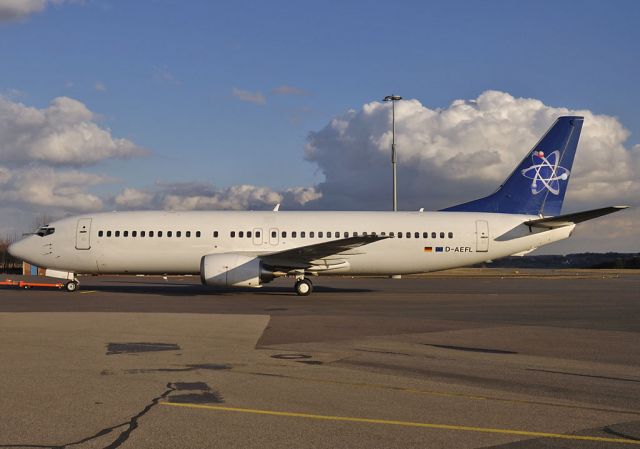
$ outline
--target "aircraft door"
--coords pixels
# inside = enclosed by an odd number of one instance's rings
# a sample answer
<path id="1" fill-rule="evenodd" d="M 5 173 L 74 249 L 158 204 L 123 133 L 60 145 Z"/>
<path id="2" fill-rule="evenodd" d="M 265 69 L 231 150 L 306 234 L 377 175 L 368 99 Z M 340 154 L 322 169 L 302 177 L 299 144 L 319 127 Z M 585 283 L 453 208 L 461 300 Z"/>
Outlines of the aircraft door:
<path id="1" fill-rule="evenodd" d="M 91 226 L 92 218 L 81 218 L 77 220 L 76 241 L 76 249 L 81 250 L 87 250 L 91 248 L 90 241 L 91 230 Z"/>
<path id="2" fill-rule="evenodd" d="M 476 252 L 487 252 L 489 244 L 489 231 L 488 222 L 484 220 L 476 220 L 476 235 L 477 241 Z"/>
<path id="3" fill-rule="evenodd" d="M 257 228 L 253 229 L 253 244 L 256 245 L 262 245 L 263 241 L 262 230 L 261 228 Z"/>
<path id="4" fill-rule="evenodd" d="M 271 228 L 269 231 L 269 243 L 272 245 L 278 245 L 279 241 L 279 233 L 277 228 Z"/>

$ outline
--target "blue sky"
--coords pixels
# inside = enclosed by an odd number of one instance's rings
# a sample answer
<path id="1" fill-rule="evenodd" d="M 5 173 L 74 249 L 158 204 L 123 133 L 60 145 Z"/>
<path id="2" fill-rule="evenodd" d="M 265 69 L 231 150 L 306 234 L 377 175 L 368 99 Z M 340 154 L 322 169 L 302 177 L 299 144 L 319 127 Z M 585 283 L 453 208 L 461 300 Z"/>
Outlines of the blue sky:
<path id="1" fill-rule="evenodd" d="M 640 77 L 640 60 L 638 56 L 640 5 L 635 1 L 621 2 L 394 2 L 390 4 L 371 2 L 231 2 L 223 4 L 207 1 L 91 1 L 53 6 L 20 22 L 5 24 L 0 29 L 0 48 L 6 67 L 0 73 L 0 87 L 24 91 L 23 102 L 44 107 L 54 96 L 67 95 L 82 101 L 92 110 L 102 115 L 113 132 L 153 151 L 154 158 L 114 164 L 110 171 L 123 177 L 136 176 L 137 183 L 152 182 L 159 176 L 172 180 L 196 179 L 226 185 L 241 183 L 264 184 L 278 188 L 308 183 L 318 177 L 313 166 L 303 161 L 303 148 L 308 131 L 320 128 L 333 116 L 393 92 L 420 100 L 431 107 L 444 107 L 456 98 L 473 98 L 486 89 L 498 89 L 519 96 L 537 98 L 550 105 L 583 108 L 618 117 L 632 133 L 631 142 L 639 142 L 640 118 L 637 82 Z M 230 94 L 233 87 L 267 94 L 267 105 L 240 102 Z M 298 87 L 309 94 L 298 96 L 268 96 L 271 90 L 283 85 Z M 95 91 L 96 82 L 104 84 L 106 91 Z"/>
<path id="2" fill-rule="evenodd" d="M 95 0 L 51 2 L 44 0 L 24 0 L 42 2 L 43 8 L 0 23 L 0 93 L 14 102 L 45 109 L 54 98 L 64 96 L 76 99 L 97 115 L 95 121 L 117 138 L 124 138 L 150 151 L 149 156 L 127 159 L 107 158 L 82 170 L 114 177 L 119 181 L 91 187 L 99 195 L 115 195 L 124 188 L 146 188 L 158 182 L 202 182 L 225 188 L 245 183 L 279 190 L 323 183 L 325 168 L 304 159 L 310 133 L 321 131 L 332 119 L 392 93 L 415 99 L 431 110 L 445 109 L 456 99 L 474 99 L 489 89 L 504 92 L 516 98 L 534 98 L 551 107 L 582 109 L 614 117 L 632 134 L 624 145 L 629 149 L 640 142 L 640 95 L 636 84 L 640 78 L 640 2 L 634 1 L 509 1 L 285 2 L 137 1 Z"/>

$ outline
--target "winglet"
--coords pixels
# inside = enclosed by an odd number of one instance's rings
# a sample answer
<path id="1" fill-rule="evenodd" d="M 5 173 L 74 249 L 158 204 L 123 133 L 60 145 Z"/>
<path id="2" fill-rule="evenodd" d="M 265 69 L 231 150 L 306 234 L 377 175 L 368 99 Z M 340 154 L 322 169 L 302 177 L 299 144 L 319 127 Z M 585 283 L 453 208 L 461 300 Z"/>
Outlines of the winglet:
<path id="1" fill-rule="evenodd" d="M 280 205 L 280 203 L 278 203 L 274 206 L 273 211 L 275 212 L 279 211 Z"/>

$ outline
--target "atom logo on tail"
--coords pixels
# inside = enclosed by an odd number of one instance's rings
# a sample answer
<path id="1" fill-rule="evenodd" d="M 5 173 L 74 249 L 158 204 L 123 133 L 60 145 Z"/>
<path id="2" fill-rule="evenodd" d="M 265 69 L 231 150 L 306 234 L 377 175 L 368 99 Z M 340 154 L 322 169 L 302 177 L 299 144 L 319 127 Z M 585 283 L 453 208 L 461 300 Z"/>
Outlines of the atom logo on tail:
<path id="1" fill-rule="evenodd" d="M 560 180 L 567 180 L 570 174 L 569 170 L 559 165 L 560 154 L 557 149 L 547 156 L 541 151 L 533 151 L 532 156 L 533 165 L 521 171 L 522 175 L 532 180 L 531 187 L 531 192 L 535 195 L 547 189 L 556 196 L 560 193 Z"/>

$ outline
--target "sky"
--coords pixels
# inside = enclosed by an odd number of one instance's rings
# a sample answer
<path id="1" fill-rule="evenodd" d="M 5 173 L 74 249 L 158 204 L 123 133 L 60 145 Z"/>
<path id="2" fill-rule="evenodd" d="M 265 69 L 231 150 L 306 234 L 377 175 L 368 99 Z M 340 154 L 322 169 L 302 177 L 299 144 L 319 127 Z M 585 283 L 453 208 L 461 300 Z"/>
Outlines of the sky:
<path id="1" fill-rule="evenodd" d="M 403 95 L 395 110 L 399 184 L 398 199 L 400 210 L 438 209 L 477 198 L 495 190 L 559 114 L 585 115 L 586 119 L 563 211 L 569 212 L 621 203 L 637 207 L 579 226 L 572 239 L 538 250 L 544 253 L 640 251 L 638 194 L 640 190 L 640 58 L 640 3 L 636 1 L 532 1 L 258 2 L 79 0 L 0 0 L 0 236 L 29 232 L 38 219 L 113 210 L 154 209 L 269 209 L 282 202 L 282 209 L 386 210 L 391 206 L 390 143 L 391 105 L 379 101 L 388 94 Z"/>

